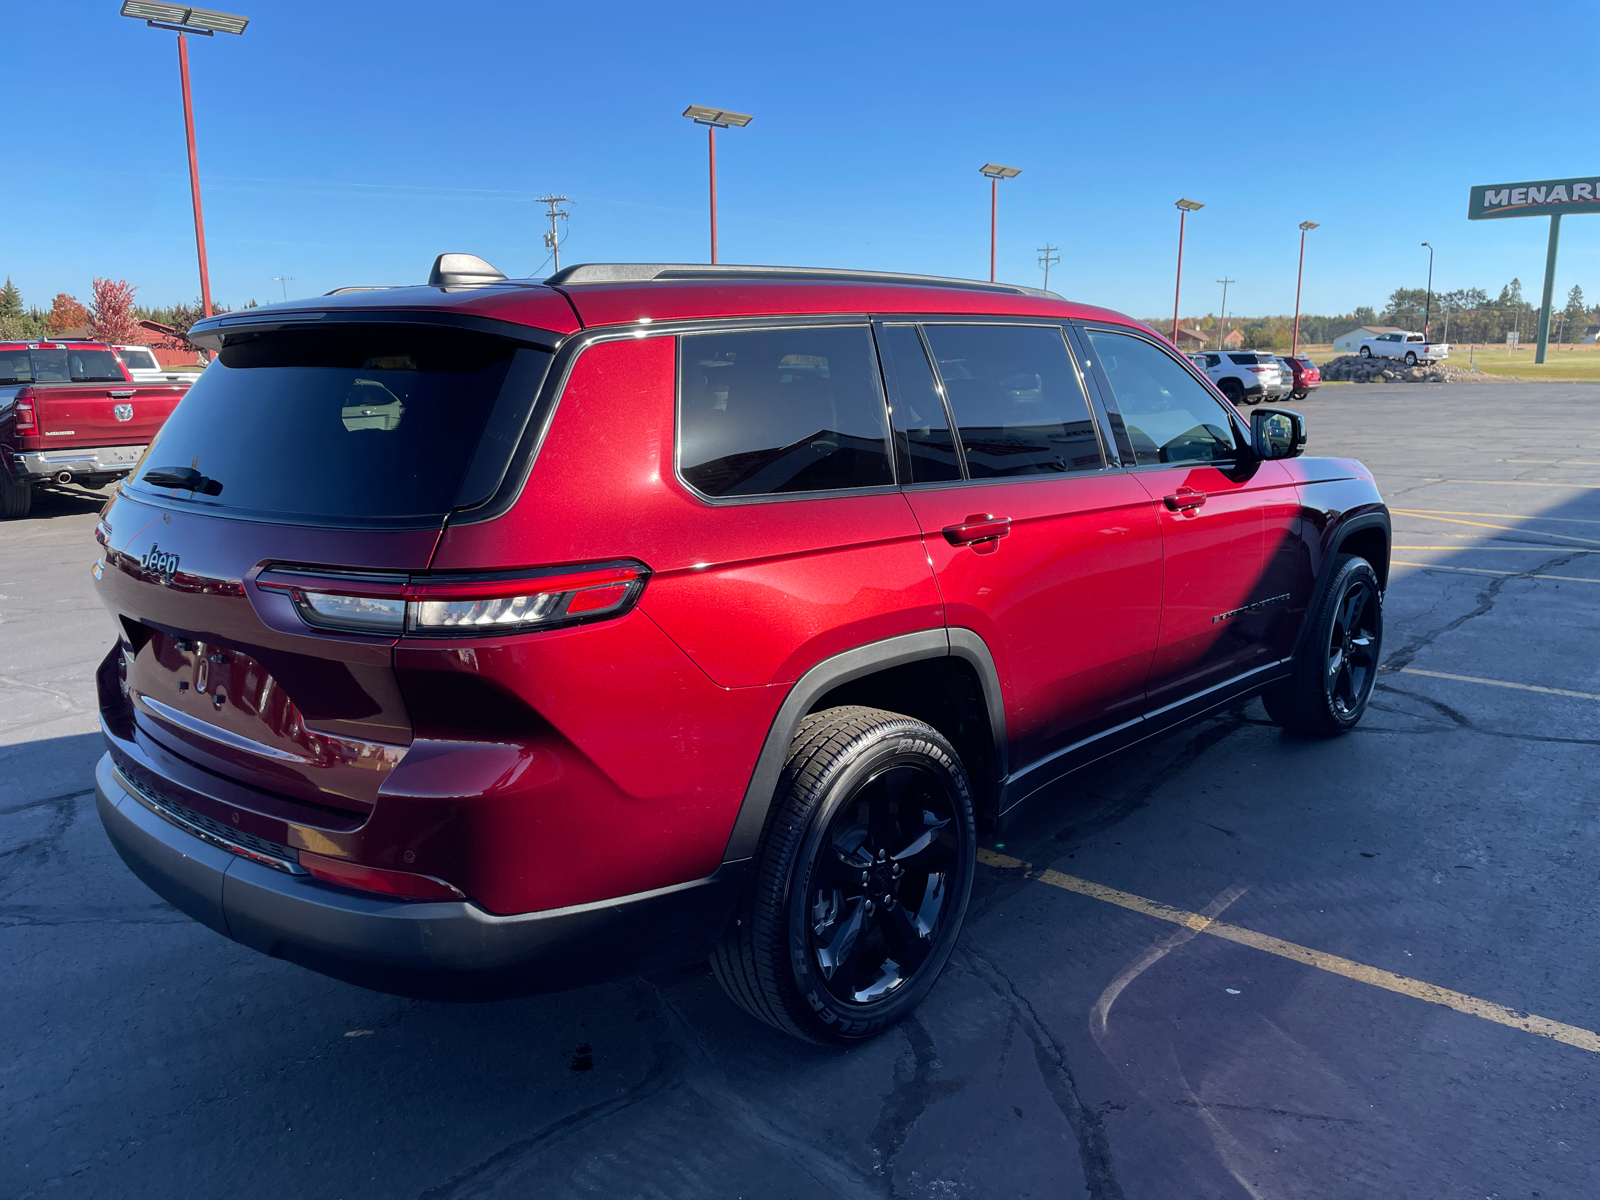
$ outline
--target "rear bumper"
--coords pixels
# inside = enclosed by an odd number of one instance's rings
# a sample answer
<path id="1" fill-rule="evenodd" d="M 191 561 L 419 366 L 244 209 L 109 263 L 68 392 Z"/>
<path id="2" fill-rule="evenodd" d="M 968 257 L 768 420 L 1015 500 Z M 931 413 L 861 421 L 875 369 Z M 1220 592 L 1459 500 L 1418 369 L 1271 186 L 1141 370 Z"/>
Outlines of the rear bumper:
<path id="1" fill-rule="evenodd" d="M 228 849 L 224 837 L 180 825 L 181 817 L 162 814 L 121 776 L 107 753 L 96 766 L 95 785 L 98 812 L 112 844 L 129 868 L 151 889 L 202 924 L 250 948 L 374 990 L 431 999 L 490 999 L 561 990 L 629 973 L 680 965 L 706 957 L 732 914 L 744 877 L 746 862 L 725 864 L 709 877 L 668 888 L 569 908 L 508 916 L 493 915 L 469 902 L 406 902 L 350 891 L 269 866 Z"/>
<path id="2" fill-rule="evenodd" d="M 146 448 L 144 444 L 90 448 L 73 447 L 56 450 L 46 449 L 15 451 L 12 456 L 12 477 L 35 481 L 44 481 L 57 478 L 63 471 L 74 477 L 87 476 L 124 475 L 131 471 Z"/>

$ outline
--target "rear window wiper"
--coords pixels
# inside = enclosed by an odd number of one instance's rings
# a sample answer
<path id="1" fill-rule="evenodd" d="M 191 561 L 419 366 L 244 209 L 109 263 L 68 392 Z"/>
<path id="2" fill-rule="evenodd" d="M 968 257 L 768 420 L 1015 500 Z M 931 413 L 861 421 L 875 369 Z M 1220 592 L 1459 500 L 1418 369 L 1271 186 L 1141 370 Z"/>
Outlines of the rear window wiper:
<path id="1" fill-rule="evenodd" d="M 204 475 L 195 468 L 168 467 L 146 470 L 142 476 L 142 481 L 156 487 L 181 488 L 196 493 L 213 496 L 219 495 L 223 487 L 221 483 Z"/>

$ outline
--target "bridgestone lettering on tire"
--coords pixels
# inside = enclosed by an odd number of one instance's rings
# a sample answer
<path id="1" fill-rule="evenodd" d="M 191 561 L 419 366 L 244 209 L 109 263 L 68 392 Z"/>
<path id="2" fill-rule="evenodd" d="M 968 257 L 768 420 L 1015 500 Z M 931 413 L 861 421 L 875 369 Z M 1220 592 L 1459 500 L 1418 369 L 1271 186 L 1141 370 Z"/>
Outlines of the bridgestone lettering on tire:
<path id="1" fill-rule="evenodd" d="M 1358 723 L 1369 701 L 1381 656 L 1382 634 L 1382 611 L 1379 581 L 1371 564 L 1362 557 L 1341 555 L 1331 564 L 1332 578 L 1309 617 L 1305 638 L 1291 677 L 1262 693 L 1269 716 L 1282 727 L 1317 736 L 1332 736 L 1346 732 Z"/>
<path id="2" fill-rule="evenodd" d="M 953 949 L 968 903 L 976 853 L 973 800 L 964 767 L 945 738 L 925 723 L 883 710 L 850 706 L 815 713 L 804 720 L 791 746 L 735 924 L 711 956 L 712 970 L 731 998 L 749 1013 L 785 1032 L 817 1043 L 848 1044 L 871 1038 L 911 1012 L 930 990 Z"/>

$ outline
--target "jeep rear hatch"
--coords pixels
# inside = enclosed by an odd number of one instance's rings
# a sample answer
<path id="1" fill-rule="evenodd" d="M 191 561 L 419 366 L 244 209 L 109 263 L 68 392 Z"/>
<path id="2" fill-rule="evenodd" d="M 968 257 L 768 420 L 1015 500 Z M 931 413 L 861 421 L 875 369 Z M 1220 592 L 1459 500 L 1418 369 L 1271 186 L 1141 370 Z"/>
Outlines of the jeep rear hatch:
<path id="1" fill-rule="evenodd" d="M 453 510 L 481 504 L 496 491 L 511 464 L 551 357 L 549 350 L 473 330 L 396 322 L 232 335 L 165 425 L 130 483 L 135 493 L 224 515 L 275 522 L 350 528 L 438 529 Z"/>

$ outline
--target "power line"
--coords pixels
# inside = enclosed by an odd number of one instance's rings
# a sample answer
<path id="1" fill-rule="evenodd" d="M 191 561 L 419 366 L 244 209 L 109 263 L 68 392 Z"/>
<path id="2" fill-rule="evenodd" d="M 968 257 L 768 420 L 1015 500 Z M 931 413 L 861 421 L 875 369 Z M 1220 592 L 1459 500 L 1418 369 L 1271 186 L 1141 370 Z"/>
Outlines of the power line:
<path id="1" fill-rule="evenodd" d="M 1060 248 L 1047 243 L 1046 246 L 1038 248 L 1038 261 L 1044 272 L 1044 290 L 1049 291 L 1049 274 L 1051 265 L 1060 261 L 1059 256 L 1053 253 Z"/>
<path id="2" fill-rule="evenodd" d="M 559 237 L 557 220 L 569 220 L 570 214 L 558 206 L 569 203 L 569 197 L 552 194 L 537 198 L 536 202 L 546 204 L 550 228 L 544 235 L 543 240 L 546 247 L 554 261 L 553 272 L 559 272 L 559 250 L 565 239 Z"/>

